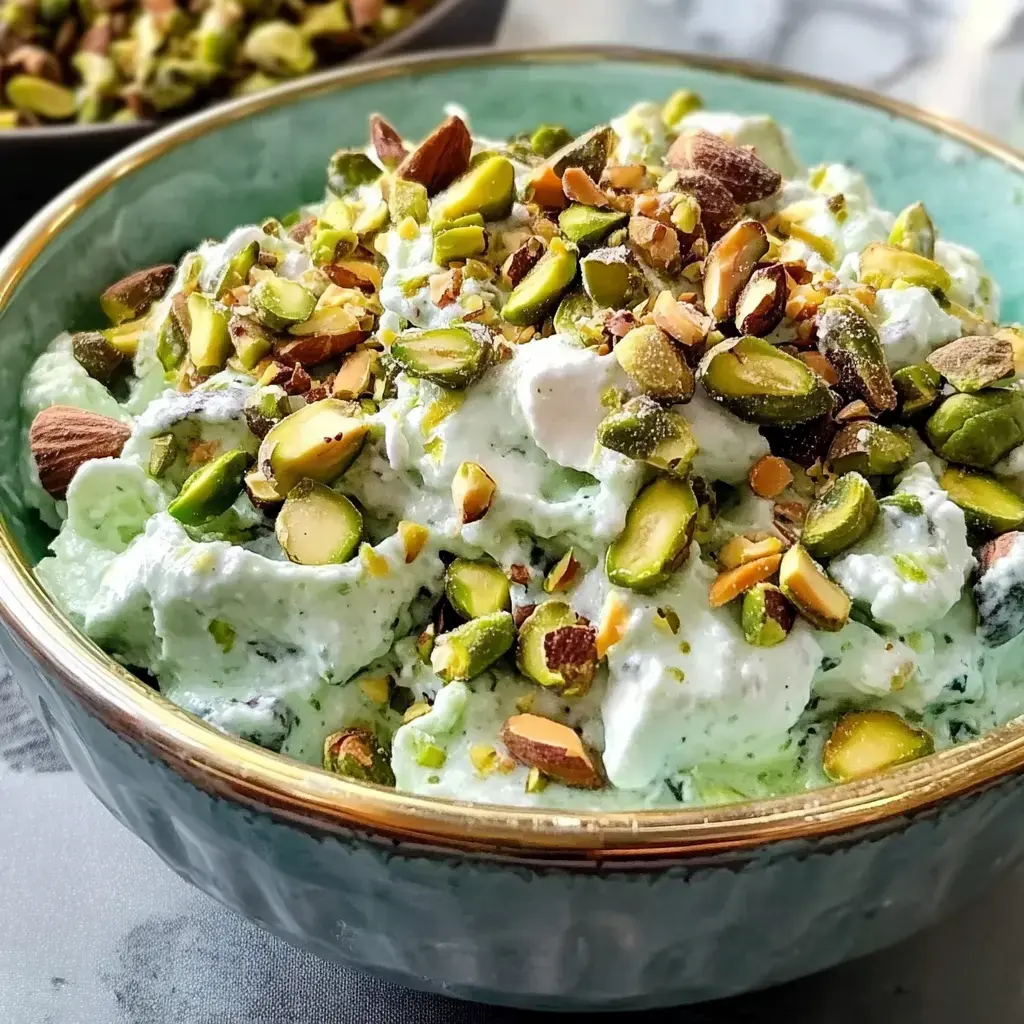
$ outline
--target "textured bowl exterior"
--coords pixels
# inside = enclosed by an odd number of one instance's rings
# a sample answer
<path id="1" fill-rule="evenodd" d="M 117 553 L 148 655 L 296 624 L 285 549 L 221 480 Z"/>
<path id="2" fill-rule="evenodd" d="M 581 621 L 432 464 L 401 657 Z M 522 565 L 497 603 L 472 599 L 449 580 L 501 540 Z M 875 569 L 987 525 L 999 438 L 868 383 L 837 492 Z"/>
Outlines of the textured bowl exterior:
<path id="1" fill-rule="evenodd" d="M 1023 853 L 1024 790 L 1017 774 L 978 791 L 857 831 L 670 860 L 575 853 L 561 858 L 487 846 L 466 853 L 308 821 L 300 823 L 254 801 L 231 800 L 199 766 L 184 771 L 171 741 L 140 743 L 130 718 L 106 719 L 53 669 L 52 660 L 28 627 L 0 637 L 2 646 L 34 707 L 76 770 L 103 803 L 181 875 L 240 913 L 300 946 L 405 983 L 477 1000 L 553 1009 L 640 1008 L 710 999 L 776 983 L 859 956 L 905 937 L 972 895 Z M 1024 277 L 1024 206 L 1014 200 L 1024 180 L 1018 168 L 887 112 L 777 82 L 753 81 L 718 71 L 615 57 L 569 60 L 550 56 L 532 63 L 509 60 L 386 74 L 342 89 L 330 85 L 203 133 L 187 122 L 157 158 L 95 173 L 79 189 L 80 209 L 60 230 L 31 236 L 27 269 L 16 279 L 13 257 L 0 253 L 0 450 L 20 452 L 19 383 L 31 361 L 61 328 L 95 324 L 95 297 L 109 281 L 141 265 L 176 258 L 195 241 L 317 197 L 331 150 L 363 139 L 367 113 L 380 109 L 411 136 L 429 129 L 447 100 L 467 106 L 480 133 L 501 136 L 556 119 L 579 131 L 642 98 L 664 96 L 680 86 L 699 89 L 712 107 L 773 114 L 791 126 L 805 160 L 848 159 L 866 172 L 886 207 L 923 199 L 947 235 L 978 249 L 1005 282 Z M 22 503 L 14 457 L 0 466 L 0 511 L 8 535 L 31 562 L 43 555 L 48 538 Z M 1024 313 L 1020 292 L 1005 305 L 1009 320 Z M 145 884 L 143 879 L 112 879 L 110 884 Z"/>

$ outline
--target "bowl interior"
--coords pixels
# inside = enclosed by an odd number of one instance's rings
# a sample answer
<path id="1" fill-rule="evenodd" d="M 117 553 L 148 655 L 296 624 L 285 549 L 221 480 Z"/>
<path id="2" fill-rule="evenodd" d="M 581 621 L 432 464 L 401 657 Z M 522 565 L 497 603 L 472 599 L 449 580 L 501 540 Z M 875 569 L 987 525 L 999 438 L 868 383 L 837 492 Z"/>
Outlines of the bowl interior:
<path id="1" fill-rule="evenodd" d="M 789 128 L 804 162 L 847 161 L 865 172 L 882 206 L 896 208 L 923 199 L 946 237 L 978 249 L 1004 288 L 1004 321 L 1024 315 L 1024 298 L 1015 284 L 1024 278 L 1024 172 L 1019 164 L 915 121 L 858 101 L 811 90 L 804 85 L 737 75 L 728 70 L 689 66 L 681 58 L 605 56 L 580 52 L 559 55 L 474 55 L 332 72 L 272 96 L 257 97 L 193 118 L 151 137 L 82 180 L 42 212 L 0 253 L 0 445 L 9 455 L 0 471 L 0 514 L 31 563 L 42 557 L 51 535 L 23 504 L 18 477 L 21 458 L 20 381 L 33 359 L 64 327 L 83 328 L 100 323 L 97 295 L 109 282 L 137 267 L 175 259 L 202 238 L 221 236 L 237 225 L 287 211 L 322 194 L 326 161 L 337 147 L 364 144 L 368 114 L 380 110 L 407 136 L 420 136 L 437 123 L 447 102 L 467 108 L 476 132 L 502 137 L 545 121 L 559 121 L 578 131 L 611 117 L 638 99 L 665 97 L 680 86 L 699 90 L 710 108 L 772 115 Z"/>

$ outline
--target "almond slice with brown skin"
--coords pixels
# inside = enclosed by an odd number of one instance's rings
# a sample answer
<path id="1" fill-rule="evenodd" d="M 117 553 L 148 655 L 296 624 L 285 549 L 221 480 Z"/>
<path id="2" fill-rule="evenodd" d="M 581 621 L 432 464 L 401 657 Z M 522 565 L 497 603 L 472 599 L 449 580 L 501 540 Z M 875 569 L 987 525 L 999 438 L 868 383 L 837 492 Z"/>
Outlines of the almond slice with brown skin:
<path id="1" fill-rule="evenodd" d="M 993 567 L 996 563 L 1010 554 L 1014 547 L 1019 531 L 1012 531 L 1003 534 L 988 542 L 978 551 L 979 571 L 983 574 Z"/>
<path id="2" fill-rule="evenodd" d="M 781 555 L 776 553 L 746 562 L 733 569 L 720 573 L 713 582 L 709 590 L 709 604 L 712 609 L 723 606 L 741 595 L 758 583 L 770 579 L 778 569 L 781 562 Z"/>
<path id="3" fill-rule="evenodd" d="M 419 182 L 427 189 L 428 195 L 432 196 L 443 190 L 468 169 L 472 146 L 471 136 L 464 122 L 456 116 L 451 116 L 440 125 L 402 162 L 396 173 L 399 178 Z"/>
<path id="4" fill-rule="evenodd" d="M 35 416 L 30 429 L 30 446 L 38 470 L 41 486 L 53 497 L 59 500 L 65 497 L 68 485 L 80 466 L 93 459 L 118 457 L 131 433 L 130 427 L 110 417 L 69 406 L 58 405 L 43 410 Z"/>
<path id="5" fill-rule="evenodd" d="M 609 204 L 608 198 L 582 167 L 571 167 L 566 169 L 562 177 L 562 186 L 566 197 L 572 201 L 593 207 L 606 208 Z"/>
<path id="6" fill-rule="evenodd" d="M 712 247 L 705 262 L 703 283 L 704 291 L 704 305 L 707 312 L 716 322 L 723 322 L 732 316 L 739 297 L 753 274 L 758 261 L 767 253 L 769 245 L 764 227 L 757 220 L 747 219 L 736 224 Z"/>
<path id="7" fill-rule="evenodd" d="M 788 298 L 788 284 L 785 270 L 779 263 L 756 268 L 736 302 L 735 319 L 737 330 L 742 334 L 762 337 L 772 331 L 783 318 Z"/>
<path id="8" fill-rule="evenodd" d="M 762 161 L 752 150 L 736 146 L 709 132 L 701 129 L 682 133 L 670 147 L 666 159 L 669 166 L 681 170 L 701 170 L 711 175 L 726 187 L 736 202 L 744 204 L 764 199 L 778 191 L 782 182 L 782 176 Z"/>
<path id="9" fill-rule="evenodd" d="M 604 781 L 595 756 L 585 748 L 580 738 L 570 727 L 535 714 L 519 714 L 509 718 L 502 727 L 501 738 L 514 758 L 529 767 L 535 767 L 545 775 L 569 786 L 588 789 L 602 788 Z"/>
<path id="10" fill-rule="evenodd" d="M 401 137 L 394 127 L 379 114 L 374 113 L 370 117 L 370 138 L 376 154 L 382 163 L 387 167 L 395 167 L 405 159 L 407 152 Z"/>

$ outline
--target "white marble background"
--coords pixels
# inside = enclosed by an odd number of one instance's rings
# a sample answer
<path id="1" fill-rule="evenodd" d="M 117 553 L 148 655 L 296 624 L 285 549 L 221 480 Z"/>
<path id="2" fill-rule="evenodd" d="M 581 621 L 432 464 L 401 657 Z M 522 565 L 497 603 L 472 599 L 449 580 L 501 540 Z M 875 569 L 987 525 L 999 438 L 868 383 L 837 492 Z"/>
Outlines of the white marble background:
<path id="1" fill-rule="evenodd" d="M 541 1019 L 425 997 L 392 988 L 302 955 L 246 924 L 179 880 L 152 853 L 108 816 L 54 752 L 8 680 L 0 673 L 0 1024 L 424 1024 Z M 500 41 L 508 45 L 606 41 L 743 56 L 883 90 L 1024 144 L 1024 0 L 512 0 Z M 646 1021 L 716 1024 L 788 1018 L 794 1024 L 991 1024 L 1024 1020 L 1024 995 L 1020 982 L 1024 943 L 1024 868 L 989 897 L 948 923 L 892 951 L 781 990 L 716 1006 L 645 1017 Z"/>

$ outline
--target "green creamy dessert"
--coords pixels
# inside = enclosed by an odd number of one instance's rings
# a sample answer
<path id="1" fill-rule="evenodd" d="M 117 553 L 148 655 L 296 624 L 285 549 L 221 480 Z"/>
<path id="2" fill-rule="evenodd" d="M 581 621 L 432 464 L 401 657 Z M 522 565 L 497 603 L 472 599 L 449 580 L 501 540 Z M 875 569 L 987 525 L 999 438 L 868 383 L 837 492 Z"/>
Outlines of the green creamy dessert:
<path id="1" fill-rule="evenodd" d="M 150 677 L 169 699 L 217 728 L 355 780 L 475 802 L 603 809 L 709 804 L 793 792 L 870 775 L 980 734 L 1024 711 L 1024 333 L 999 321 L 999 290 L 976 254 L 943 238 L 915 196 L 898 216 L 877 208 L 861 175 L 839 163 L 805 170 L 773 120 L 705 111 L 698 96 L 683 92 L 577 135 L 555 124 L 503 141 L 474 137 L 458 112 L 416 146 L 375 114 L 368 148 L 339 150 L 329 162 L 325 199 L 114 282 L 99 299 L 107 323 L 56 338 L 24 380 L 24 488 L 56 535 L 37 575 L 74 622 L 122 663 Z"/>

